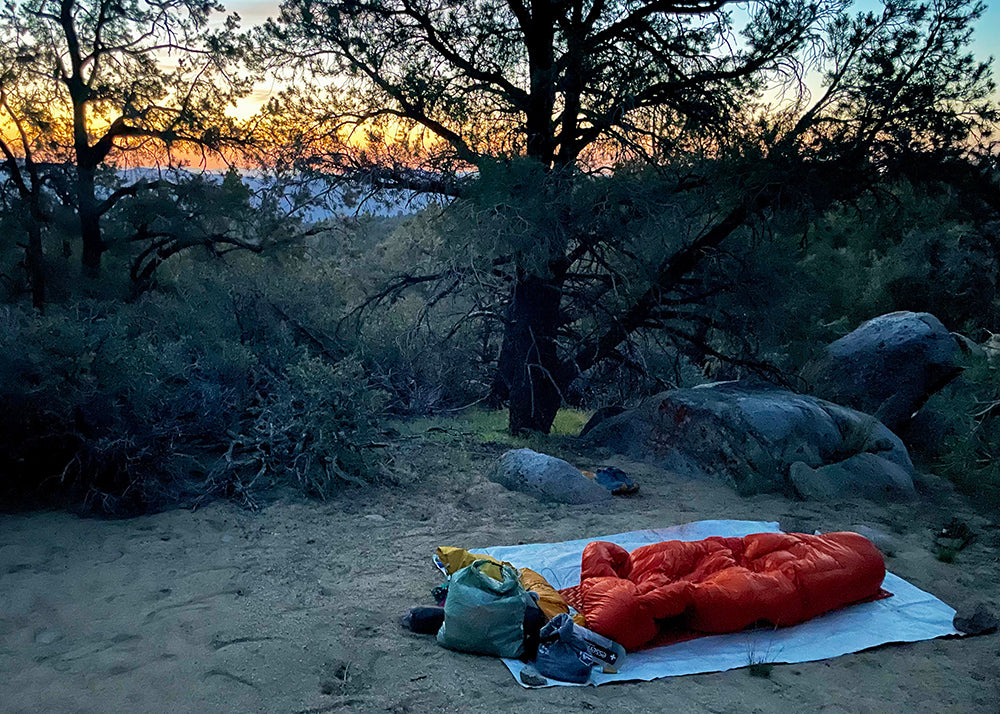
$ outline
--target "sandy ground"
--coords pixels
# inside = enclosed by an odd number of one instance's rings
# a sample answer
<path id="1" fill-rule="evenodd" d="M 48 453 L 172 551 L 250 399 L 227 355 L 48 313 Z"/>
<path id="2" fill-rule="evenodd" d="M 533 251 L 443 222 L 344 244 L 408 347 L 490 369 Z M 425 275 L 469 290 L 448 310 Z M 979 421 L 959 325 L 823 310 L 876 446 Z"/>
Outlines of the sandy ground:
<path id="1" fill-rule="evenodd" d="M 887 561 L 889 569 L 955 606 L 982 599 L 1000 611 L 1000 531 L 997 520 L 938 482 L 930 483 L 920 504 L 883 506 L 867 503 L 812 504 L 769 495 L 742 499 L 722 485 L 688 482 L 650 467 L 555 449 L 580 465 L 615 464 L 626 469 L 643 484 L 639 496 L 594 506 L 545 505 L 485 481 L 486 465 L 506 447 L 427 438 L 395 445 L 397 485 L 349 492 L 331 502 L 278 502 L 252 513 L 227 503 L 118 521 L 83 519 L 60 511 L 0 516 L 0 709 L 4 712 L 416 712 L 579 711 L 650 712 L 1000 712 L 1000 637 L 993 635 L 888 646 L 823 662 L 776 666 L 769 678 L 750 677 L 747 670 L 587 688 L 522 690 L 498 660 L 445 651 L 431 638 L 406 632 L 397 621 L 411 606 L 430 603 L 430 589 L 441 581 L 429 558 L 437 545 L 479 546 L 572 539 L 711 518 L 778 520 L 831 531 L 865 523 L 894 535 L 899 552 Z M 979 536 L 951 565 L 934 559 L 932 533 L 955 515 L 966 521 Z"/>

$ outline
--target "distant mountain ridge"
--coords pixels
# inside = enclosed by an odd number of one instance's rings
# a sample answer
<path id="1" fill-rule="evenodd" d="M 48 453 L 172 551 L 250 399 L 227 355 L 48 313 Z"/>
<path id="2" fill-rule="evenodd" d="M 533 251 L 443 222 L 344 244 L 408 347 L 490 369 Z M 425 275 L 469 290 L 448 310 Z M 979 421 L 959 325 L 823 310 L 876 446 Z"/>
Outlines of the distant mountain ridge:
<path id="1" fill-rule="evenodd" d="M 438 200 L 434 195 L 399 189 L 385 189 L 377 190 L 359 183 L 332 187 L 320 178 L 297 183 L 293 181 L 281 187 L 274 179 L 259 172 L 238 172 L 243 183 L 255 197 L 262 198 L 270 192 L 281 192 L 279 200 L 284 209 L 308 223 L 314 223 L 333 218 L 355 215 L 368 215 L 376 217 L 395 217 L 412 215 Z M 200 177 L 221 182 L 228 172 L 221 169 L 194 170 L 173 168 L 144 167 L 121 169 L 117 172 L 123 183 L 162 178 L 168 180 L 180 177 Z"/>

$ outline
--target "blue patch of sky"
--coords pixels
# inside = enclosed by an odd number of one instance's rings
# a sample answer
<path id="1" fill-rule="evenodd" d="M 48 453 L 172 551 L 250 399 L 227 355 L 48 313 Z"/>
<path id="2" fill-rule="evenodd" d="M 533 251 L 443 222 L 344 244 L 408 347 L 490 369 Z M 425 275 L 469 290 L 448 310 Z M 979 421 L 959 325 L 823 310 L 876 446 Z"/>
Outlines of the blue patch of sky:
<path id="1" fill-rule="evenodd" d="M 996 60 L 1000 55 L 1000 2 L 993 0 L 985 3 L 986 9 L 975 27 L 971 50 L 978 59 L 985 61 L 992 56 Z M 853 5 L 854 11 L 879 11 L 883 4 L 875 0 L 858 0 Z M 995 61 L 993 65 L 994 71 L 999 71 Z"/>

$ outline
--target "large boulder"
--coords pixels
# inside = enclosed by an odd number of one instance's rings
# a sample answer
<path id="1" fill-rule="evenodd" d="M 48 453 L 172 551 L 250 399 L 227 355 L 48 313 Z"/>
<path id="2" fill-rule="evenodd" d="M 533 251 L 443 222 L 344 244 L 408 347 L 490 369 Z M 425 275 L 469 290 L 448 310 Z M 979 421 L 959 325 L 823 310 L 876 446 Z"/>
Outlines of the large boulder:
<path id="1" fill-rule="evenodd" d="M 827 401 L 769 386 L 727 382 L 665 392 L 648 399 L 637 408 L 606 419 L 592 429 L 585 440 L 590 445 L 607 447 L 632 458 L 650 462 L 685 476 L 719 478 L 743 494 L 777 492 L 809 498 L 866 497 L 879 499 L 913 497 L 913 465 L 902 442 L 888 428 L 869 415 Z M 840 464 L 840 474 L 822 468 Z M 792 467 L 796 470 L 801 488 L 792 477 Z M 810 479 L 808 470 L 821 471 Z"/>
<path id="2" fill-rule="evenodd" d="M 610 490 L 586 476 L 566 461 L 525 448 L 505 452 L 488 473 L 488 479 L 512 490 L 525 492 L 541 500 L 571 504 L 593 503 L 610 499 L 612 495 Z"/>
<path id="3" fill-rule="evenodd" d="M 901 430 L 930 397 L 963 371 L 959 361 L 963 351 L 959 341 L 930 313 L 894 312 L 869 320 L 850 333 L 827 346 L 821 356 L 804 367 L 800 375 L 809 384 L 814 395 L 873 415 L 893 431 Z"/>

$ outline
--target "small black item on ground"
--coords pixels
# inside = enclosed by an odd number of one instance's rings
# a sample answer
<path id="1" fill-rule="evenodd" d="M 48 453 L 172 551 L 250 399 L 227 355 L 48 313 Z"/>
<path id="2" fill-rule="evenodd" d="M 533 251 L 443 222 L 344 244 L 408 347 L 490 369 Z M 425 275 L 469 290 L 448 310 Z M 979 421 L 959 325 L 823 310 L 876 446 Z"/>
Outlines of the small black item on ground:
<path id="1" fill-rule="evenodd" d="M 531 661 L 536 658 L 539 644 L 539 634 L 541 629 L 545 626 L 547 619 L 545 615 L 539 607 L 534 601 L 526 606 L 523 626 L 524 632 L 524 653 L 521 658 L 524 661 Z"/>
<path id="2" fill-rule="evenodd" d="M 950 522 L 936 534 L 935 540 L 939 542 L 944 541 L 956 550 L 961 550 L 972 542 L 976 536 L 972 531 L 967 524 L 956 518 L 952 518 Z"/>
<path id="3" fill-rule="evenodd" d="M 436 634 L 440 628 L 444 620 L 444 609 L 441 607 L 415 607 L 408 612 L 401 620 L 401 624 L 406 628 L 418 634 Z"/>
<path id="4" fill-rule="evenodd" d="M 987 634 L 997 631 L 999 623 L 996 615 L 985 604 L 981 602 L 956 612 L 953 622 L 954 627 L 965 634 L 973 636 Z"/>
<path id="5" fill-rule="evenodd" d="M 439 606 L 443 606 L 447 598 L 448 588 L 448 581 L 442 584 L 437 586 L 433 589 L 431 594 L 433 599 Z"/>
<path id="6" fill-rule="evenodd" d="M 976 536 L 968 526 L 968 525 L 954 517 L 947 525 L 936 533 L 934 537 L 937 559 L 943 562 L 950 563 L 954 561 L 956 555 L 973 541 Z"/>

